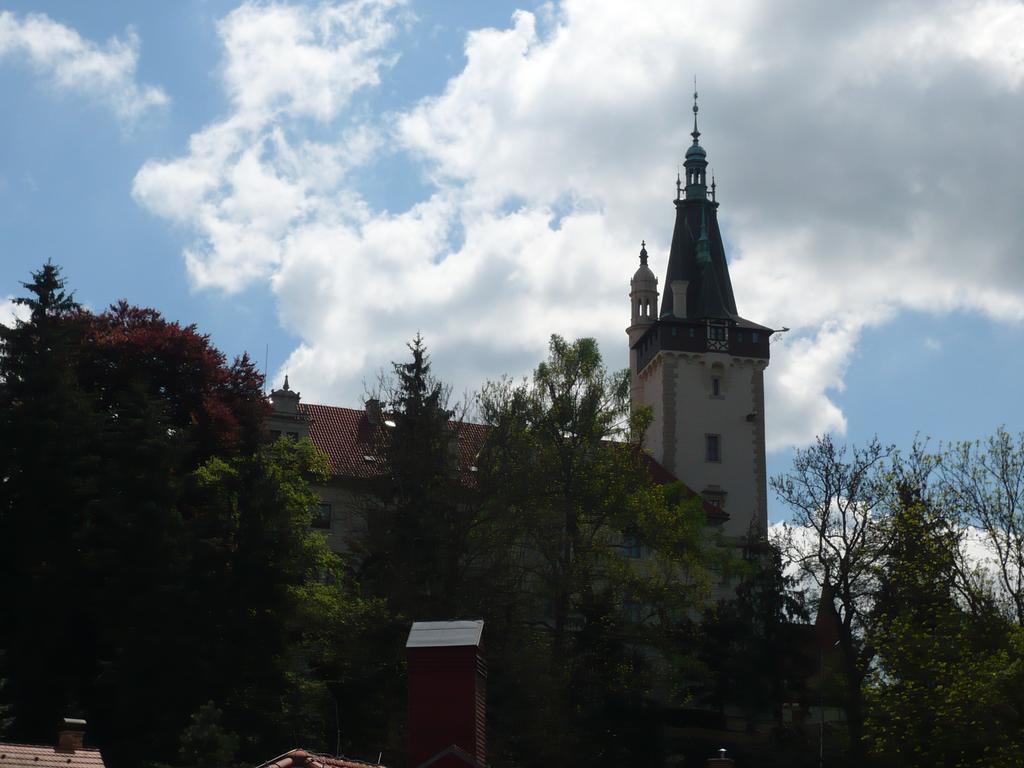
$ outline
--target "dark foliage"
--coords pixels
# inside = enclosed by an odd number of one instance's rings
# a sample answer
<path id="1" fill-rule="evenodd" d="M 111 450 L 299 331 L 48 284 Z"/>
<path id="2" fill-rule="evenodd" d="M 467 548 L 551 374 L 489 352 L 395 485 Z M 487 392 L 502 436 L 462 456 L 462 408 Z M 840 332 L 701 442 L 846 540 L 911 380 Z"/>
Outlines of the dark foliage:
<path id="1" fill-rule="evenodd" d="M 5 598 L 0 605 L 0 648 L 4 649 L 3 695 L 9 722 L 5 736 L 26 742 L 50 742 L 58 719 L 70 714 L 88 717 L 91 737 L 113 767 L 180 760 L 181 733 L 204 723 L 189 718 L 211 699 L 221 707 L 226 735 L 217 750 L 238 739 L 238 758 L 255 762 L 301 735 L 323 744 L 328 675 L 344 673 L 336 664 L 309 675 L 313 660 L 325 658 L 324 634 L 335 635 L 344 623 L 357 623 L 363 604 L 344 601 L 331 576 L 337 565 L 308 523 L 316 502 L 306 480 L 323 476 L 324 463 L 309 443 L 264 445 L 262 378 L 244 356 L 230 365 L 197 329 L 166 321 L 155 311 L 120 303 L 97 315 L 80 309 L 66 290 L 58 268 L 47 263 L 26 286 L 28 318 L 0 331 L 0 566 Z M 333 611 L 321 635 L 298 632 L 314 608 Z"/>

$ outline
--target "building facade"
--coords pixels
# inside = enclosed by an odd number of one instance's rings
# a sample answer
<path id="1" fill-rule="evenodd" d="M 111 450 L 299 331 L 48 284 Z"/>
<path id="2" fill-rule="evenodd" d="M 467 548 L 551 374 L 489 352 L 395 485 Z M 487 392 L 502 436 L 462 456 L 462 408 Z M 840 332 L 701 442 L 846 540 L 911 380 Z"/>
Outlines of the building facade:
<path id="1" fill-rule="evenodd" d="M 659 310 L 658 280 L 649 266 L 645 244 L 641 245 L 640 264 L 630 283 L 631 320 L 627 330 L 630 348 L 631 400 L 634 407 L 649 407 L 653 419 L 644 437 L 644 447 L 659 464 L 729 515 L 722 532 L 735 539 L 767 535 L 767 486 L 765 456 L 764 372 L 769 362 L 769 343 L 772 330 L 738 315 L 717 215 L 718 205 L 714 179 L 707 185 L 707 156 L 699 141 L 695 93 L 693 141 L 685 156 L 685 181 L 677 176 L 674 227 Z"/>

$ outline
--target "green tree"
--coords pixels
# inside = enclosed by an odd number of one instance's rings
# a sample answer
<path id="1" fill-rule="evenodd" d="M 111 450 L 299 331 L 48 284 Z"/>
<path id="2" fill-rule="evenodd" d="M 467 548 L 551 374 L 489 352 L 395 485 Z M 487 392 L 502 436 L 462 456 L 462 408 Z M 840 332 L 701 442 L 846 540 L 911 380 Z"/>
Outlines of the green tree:
<path id="1" fill-rule="evenodd" d="M 938 489 L 945 509 L 955 516 L 960 526 L 973 526 L 981 531 L 983 540 L 993 555 L 996 592 L 1002 612 L 1019 626 L 1024 628 L 1024 432 L 1014 437 L 1001 427 L 995 434 L 983 441 L 963 442 L 951 446 L 937 457 Z M 970 585 L 971 567 L 962 568 L 963 595 L 969 597 L 972 592 Z"/>
<path id="2" fill-rule="evenodd" d="M 800 656 L 803 649 L 793 645 L 793 624 L 807 624 L 809 617 L 795 578 L 784 574 L 781 552 L 774 544 L 750 544 L 745 553 L 746 570 L 736 588 L 735 597 L 708 608 L 702 628 L 702 656 L 711 673 L 713 700 L 717 707 L 738 706 L 746 720 L 746 728 L 750 733 L 757 729 L 759 718 L 770 718 L 778 733 L 783 729 L 780 706 L 783 701 L 792 701 L 791 678 L 799 679 L 807 660 Z"/>
<path id="3" fill-rule="evenodd" d="M 371 400 L 370 408 L 385 408 L 388 426 L 377 429 L 376 438 L 384 467 L 366 510 L 364 534 L 357 543 L 363 557 L 362 576 L 373 593 L 386 599 L 396 615 L 408 620 L 452 618 L 466 609 L 466 572 L 475 505 L 467 486 L 468 467 L 460 454 L 460 433 L 466 428 L 449 405 L 450 389 L 433 375 L 424 340 L 419 334 L 408 346 L 412 360 L 393 364 L 392 376 L 382 378 L 380 399 Z"/>
<path id="4" fill-rule="evenodd" d="M 867 739 L 877 763 L 884 766 L 983 766 L 1024 764 L 1024 635 L 1017 626 L 1000 616 L 990 595 L 968 602 L 961 599 L 956 588 L 960 537 L 955 516 L 921 498 L 915 491 L 903 486 L 897 506 L 887 524 L 891 529 L 891 545 L 880 578 L 870 638 L 876 650 L 876 662 L 867 681 Z M 982 612 L 970 608 L 985 603 L 990 607 Z"/>
<path id="5" fill-rule="evenodd" d="M 56 267 L 47 264 L 27 286 L 30 318 L 0 332 L 0 457 L 0 566 L 6 591 L 0 606 L 0 646 L 4 651 L 4 696 L 11 718 L 10 737 L 46 743 L 60 715 L 82 714 L 111 767 L 175 761 L 187 718 L 208 700 L 221 701 L 226 729 L 241 735 L 239 759 L 254 762 L 284 750 L 300 737 L 313 746 L 335 743 L 332 687 L 344 683 L 349 670 L 337 660 L 343 630 L 369 621 L 375 606 L 344 590 L 337 561 L 309 523 L 317 502 L 308 481 L 323 479 L 325 462 L 309 442 L 264 444 L 262 422 L 266 409 L 261 376 L 244 356 L 230 365 L 196 328 L 169 322 L 154 311 L 120 303 L 97 315 L 76 307 Z"/>
<path id="6" fill-rule="evenodd" d="M 4 586 L 4 598 L 0 602 L 0 646 L 4 651 L 7 680 L 3 693 L 9 705 L 10 736 L 33 741 L 50 741 L 54 724 L 83 698 L 83 690 L 95 672 L 89 663 L 88 639 L 80 630 L 88 621 L 87 597 L 78 574 L 83 557 L 74 533 L 81 529 L 84 499 L 88 497 L 96 460 L 91 448 L 99 428 L 89 395 L 75 378 L 82 329 L 78 319 L 80 311 L 57 266 L 47 263 L 24 284 L 29 295 L 15 299 L 16 304 L 28 310 L 28 320 L 16 320 L 12 327 L 0 326 L 0 581 Z"/>
<path id="7" fill-rule="evenodd" d="M 539 760 L 608 763 L 620 761 L 646 762 L 658 745 L 647 728 L 652 718 L 636 717 L 650 697 L 657 676 L 680 651 L 679 637 L 686 612 L 700 604 L 706 584 L 701 503 L 675 487 L 659 488 L 652 482 L 643 452 L 629 438 L 639 438 L 646 415 L 629 413 L 627 373 L 607 373 L 594 339 L 582 339 L 571 343 L 553 335 L 548 359 L 538 366 L 532 379 L 517 385 L 507 381 L 487 385 L 479 397 L 480 410 L 491 431 L 479 460 L 483 501 L 508 549 L 512 589 L 504 607 L 502 663 L 514 677 L 544 680 L 543 692 L 507 706 L 521 715 L 520 729 L 527 733 L 517 746 Z"/>
<path id="8" fill-rule="evenodd" d="M 225 730 L 221 723 L 223 712 L 210 700 L 192 714 L 188 727 L 181 733 L 179 753 L 179 764 L 184 768 L 229 768 L 234 765 L 239 745 L 238 736 Z"/>
<path id="9" fill-rule="evenodd" d="M 865 762 L 863 685 L 874 659 L 874 648 L 868 640 L 872 596 L 876 587 L 877 565 L 887 556 L 891 530 L 884 524 L 893 497 L 891 461 L 895 451 L 874 439 L 862 447 L 837 446 L 827 435 L 808 449 L 795 451 L 792 471 L 770 479 L 772 489 L 793 514 L 792 523 L 784 528 L 778 542 L 786 561 L 796 567 L 799 577 L 817 586 L 820 594 L 831 595 L 838 618 L 838 653 L 851 761 L 857 766 Z"/>

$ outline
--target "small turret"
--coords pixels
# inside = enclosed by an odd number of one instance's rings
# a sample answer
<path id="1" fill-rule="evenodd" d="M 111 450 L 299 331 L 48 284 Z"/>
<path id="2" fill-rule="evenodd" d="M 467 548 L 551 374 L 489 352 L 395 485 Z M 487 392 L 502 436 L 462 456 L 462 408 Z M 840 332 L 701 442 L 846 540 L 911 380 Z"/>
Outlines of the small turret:
<path id="1" fill-rule="evenodd" d="M 631 321 L 626 331 L 628 335 L 630 348 L 631 396 L 633 402 L 639 402 L 642 396 L 637 375 L 637 350 L 633 347 L 637 342 L 657 319 L 658 294 L 658 280 L 648 265 L 648 255 L 645 241 L 641 242 L 640 265 L 634 274 L 630 283 Z"/>
<path id="2" fill-rule="evenodd" d="M 631 326 L 651 323 L 656 319 L 658 295 L 658 280 L 648 265 L 648 256 L 644 240 L 641 245 L 640 258 L 640 266 L 634 274 L 630 284 L 630 297 L 632 309 L 631 316 Z"/>

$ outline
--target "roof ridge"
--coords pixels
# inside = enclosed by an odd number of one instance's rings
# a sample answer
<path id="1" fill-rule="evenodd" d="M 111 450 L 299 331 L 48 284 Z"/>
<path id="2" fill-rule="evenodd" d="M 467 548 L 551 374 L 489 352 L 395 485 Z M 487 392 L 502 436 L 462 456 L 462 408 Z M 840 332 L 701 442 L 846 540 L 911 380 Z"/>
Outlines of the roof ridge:
<path id="1" fill-rule="evenodd" d="M 59 754 L 73 754 L 82 751 L 88 751 L 99 752 L 99 747 L 89 747 L 85 746 L 79 747 L 72 751 L 64 750 L 58 750 L 56 745 L 48 745 L 32 744 L 20 742 L 5 742 L 0 742 L 0 748 L 8 746 L 33 748 L 36 749 L 51 750 Z"/>

